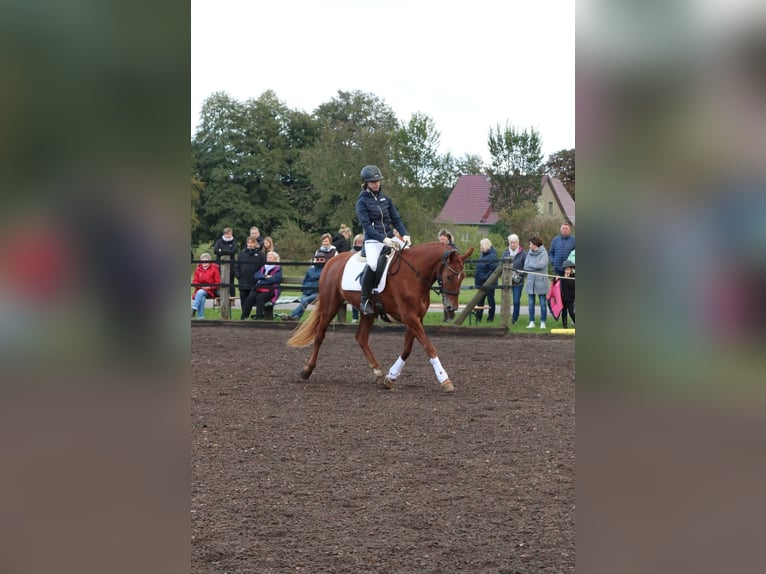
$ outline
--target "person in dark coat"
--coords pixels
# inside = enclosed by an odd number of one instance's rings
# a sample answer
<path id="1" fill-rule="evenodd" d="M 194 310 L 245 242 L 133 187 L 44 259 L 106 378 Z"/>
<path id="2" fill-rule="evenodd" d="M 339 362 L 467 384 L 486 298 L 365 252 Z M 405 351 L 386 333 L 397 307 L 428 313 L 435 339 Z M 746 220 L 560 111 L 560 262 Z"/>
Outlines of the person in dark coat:
<path id="1" fill-rule="evenodd" d="M 560 281 L 561 300 L 563 304 L 563 308 L 561 316 L 563 328 L 568 328 L 568 322 L 567 315 L 571 316 L 573 327 L 575 322 L 575 264 L 568 260 L 563 263 L 563 277 Z"/>
<path id="2" fill-rule="evenodd" d="M 499 263 L 497 253 L 491 242 L 487 237 L 480 240 L 480 250 L 481 254 L 476 266 L 475 277 L 475 287 L 479 288 L 487 281 L 496 269 Z M 486 290 L 484 294 L 477 304 L 478 307 L 483 306 L 486 300 L 488 308 L 488 322 L 492 322 L 496 311 L 495 294 L 495 288 L 493 287 Z M 479 309 L 475 311 L 475 316 L 477 323 L 481 321 L 483 314 L 483 309 Z M 496 277 L 491 285 L 496 286 L 498 282 Z"/>
<path id="3" fill-rule="evenodd" d="M 520 245 L 518 234 L 510 234 L 507 239 L 509 247 L 503 252 L 503 258 L 511 259 L 511 287 L 513 303 L 513 308 L 511 322 L 512 325 L 516 323 L 519 317 L 520 311 L 520 302 L 524 284 L 525 276 L 522 271 L 523 270 L 526 257 L 526 253 Z"/>
<path id="4" fill-rule="evenodd" d="M 252 290 L 255 286 L 255 281 L 254 276 L 257 271 L 266 264 L 266 255 L 261 248 L 255 236 L 249 236 L 246 241 L 246 249 L 241 251 L 234 266 L 234 272 L 238 282 L 242 312 L 241 317 L 242 320 L 249 318 L 254 301 L 253 299 L 248 307 L 247 302 Z"/>
<path id="5" fill-rule="evenodd" d="M 575 236 L 571 234 L 571 226 L 567 223 L 563 223 L 560 228 L 561 234 L 554 237 L 551 243 L 548 253 L 550 263 L 554 270 L 554 274 L 558 276 L 563 276 L 563 264 L 575 248 Z"/>
<path id="6" fill-rule="evenodd" d="M 226 227 L 223 231 L 222 237 L 218 238 L 214 244 L 213 249 L 220 270 L 221 264 L 221 258 L 224 256 L 230 256 L 229 271 L 229 280 L 230 278 L 229 290 L 231 298 L 235 296 L 235 289 L 233 268 L 233 264 L 236 259 L 238 251 L 238 246 L 233 236 L 232 228 Z"/>
<path id="7" fill-rule="evenodd" d="M 342 224 L 337 235 L 332 238 L 332 243 L 336 248 L 338 253 L 346 252 L 351 250 L 351 244 L 350 239 L 352 232 L 350 228 L 346 225 Z"/>
<path id="8" fill-rule="evenodd" d="M 395 240 L 401 247 L 410 244 L 410 237 L 402 219 L 392 199 L 383 193 L 381 181 L 383 177 L 380 169 L 373 165 L 366 165 L 361 172 L 361 177 L 363 184 L 355 207 L 358 220 L 362 226 L 365 240 L 366 266 L 361 281 L 361 294 L 360 311 L 365 315 L 370 316 L 376 314 L 370 299 L 378 266 L 384 261 L 383 247 L 393 248 Z M 394 237 L 394 229 L 401 235 L 401 240 Z"/>
<path id="9" fill-rule="evenodd" d="M 302 295 L 298 304 L 295 308 L 286 319 L 296 321 L 300 319 L 308 306 L 316 300 L 318 296 L 319 280 L 322 268 L 312 265 L 306 272 L 303 279 L 301 288 L 302 290 Z"/>

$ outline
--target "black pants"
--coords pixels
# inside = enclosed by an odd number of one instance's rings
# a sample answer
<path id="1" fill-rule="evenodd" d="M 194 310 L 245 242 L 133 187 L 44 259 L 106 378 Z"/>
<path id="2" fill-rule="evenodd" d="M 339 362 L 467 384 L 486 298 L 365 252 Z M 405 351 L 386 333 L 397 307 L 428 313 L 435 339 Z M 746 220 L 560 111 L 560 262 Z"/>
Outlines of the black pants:
<path id="1" fill-rule="evenodd" d="M 567 312 L 571 318 L 574 324 L 575 320 L 574 301 L 562 301 L 563 307 L 561 315 L 562 319 L 562 326 L 567 329 Z"/>
<path id="2" fill-rule="evenodd" d="M 241 307 L 242 311 L 241 318 L 244 319 L 248 318 L 251 312 L 253 306 L 255 302 L 254 297 L 248 304 L 248 300 L 252 291 L 254 293 L 254 289 L 251 287 L 243 287 L 241 284 L 239 287 Z"/>
<path id="3" fill-rule="evenodd" d="M 255 305 L 256 309 L 255 316 L 256 319 L 263 319 L 265 311 L 265 304 L 273 298 L 274 294 L 274 290 L 270 290 L 265 292 L 254 291 L 255 295 Z"/>

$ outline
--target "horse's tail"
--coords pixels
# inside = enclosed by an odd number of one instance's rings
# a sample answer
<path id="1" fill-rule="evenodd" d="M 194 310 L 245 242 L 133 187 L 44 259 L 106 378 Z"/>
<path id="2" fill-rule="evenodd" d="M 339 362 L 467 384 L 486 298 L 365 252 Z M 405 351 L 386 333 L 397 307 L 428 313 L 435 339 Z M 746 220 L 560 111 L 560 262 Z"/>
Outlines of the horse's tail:
<path id="1" fill-rule="evenodd" d="M 300 325 L 293 335 L 287 342 L 288 345 L 292 347 L 304 347 L 314 342 L 316 334 L 316 327 L 319 321 L 321 314 L 319 308 L 319 299 L 315 299 L 314 303 L 316 307 L 307 320 Z"/>

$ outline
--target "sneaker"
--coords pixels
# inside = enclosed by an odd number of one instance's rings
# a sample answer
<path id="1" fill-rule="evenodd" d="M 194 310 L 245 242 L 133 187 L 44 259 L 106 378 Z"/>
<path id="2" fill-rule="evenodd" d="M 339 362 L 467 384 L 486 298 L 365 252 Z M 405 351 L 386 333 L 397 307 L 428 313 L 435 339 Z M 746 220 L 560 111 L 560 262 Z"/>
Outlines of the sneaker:
<path id="1" fill-rule="evenodd" d="M 353 319 L 352 318 L 351 323 L 354 324 L 358 323 L 358 319 Z"/>
<path id="2" fill-rule="evenodd" d="M 526 328 L 529 329 L 531 329 L 535 327 L 535 325 L 533 321 L 530 321 Z"/>
<path id="3" fill-rule="evenodd" d="M 540 325 L 540 329 L 546 329 L 547 327 L 546 328 L 546 324 L 543 320 Z"/>

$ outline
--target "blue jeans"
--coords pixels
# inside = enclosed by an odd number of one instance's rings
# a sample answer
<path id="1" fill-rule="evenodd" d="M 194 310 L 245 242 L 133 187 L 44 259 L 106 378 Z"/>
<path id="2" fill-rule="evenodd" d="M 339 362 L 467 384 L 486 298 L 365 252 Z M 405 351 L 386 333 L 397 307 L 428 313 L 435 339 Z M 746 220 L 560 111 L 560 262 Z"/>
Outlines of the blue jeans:
<path id="1" fill-rule="evenodd" d="M 305 293 L 302 294 L 300 301 L 297 307 L 292 311 L 290 316 L 295 319 L 300 319 L 308 305 L 312 303 L 317 299 L 318 295 L 318 290 L 317 292 Z"/>
<path id="2" fill-rule="evenodd" d="M 192 307 L 196 312 L 198 318 L 204 318 L 205 301 L 208 297 L 207 292 L 203 289 L 198 289 L 195 294 L 193 304 L 192 302 Z"/>
<path id="3" fill-rule="evenodd" d="M 518 319 L 520 312 L 520 302 L 523 289 L 523 284 L 512 286 L 513 307 L 512 316 L 512 323 L 516 323 Z"/>
<path id="4" fill-rule="evenodd" d="M 541 294 L 536 296 L 539 297 L 539 301 L 541 314 L 541 322 L 545 322 L 547 317 L 547 304 L 546 295 Z M 529 318 L 530 322 L 534 322 L 535 318 L 535 295 L 530 294 L 528 295 L 529 303 Z"/>

